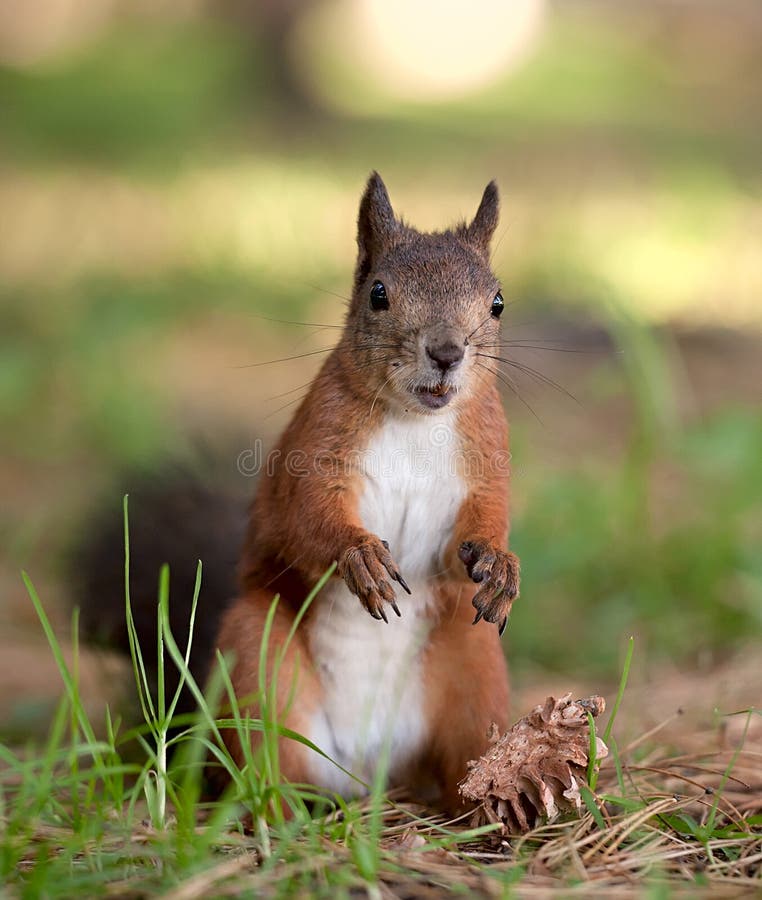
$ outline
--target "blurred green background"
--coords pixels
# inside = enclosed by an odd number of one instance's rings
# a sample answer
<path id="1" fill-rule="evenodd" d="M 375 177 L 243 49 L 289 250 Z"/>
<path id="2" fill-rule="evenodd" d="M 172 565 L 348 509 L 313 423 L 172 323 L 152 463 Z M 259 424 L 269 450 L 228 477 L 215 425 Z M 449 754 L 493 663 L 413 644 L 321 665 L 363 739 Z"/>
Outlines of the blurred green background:
<path id="1" fill-rule="evenodd" d="M 509 631 L 510 655 L 520 678 L 540 669 L 614 679 L 627 635 L 636 634 L 640 664 L 667 659 L 682 667 L 709 667 L 743 646 L 759 654 L 762 627 L 762 262 L 759 257 L 762 220 L 762 10 L 757 2 L 565 2 L 473 0 L 467 4 L 323 0 L 136 3 L 125 0 L 40 0 L 0 7 L 0 424 L 0 631 L 15 644 L 36 628 L 17 572 L 27 567 L 64 628 L 71 594 L 61 562 L 92 502 L 120 467 L 184 454 L 194 441 L 269 440 L 283 426 L 322 355 L 253 368 L 246 365 L 327 348 L 336 332 L 270 320 L 339 323 L 353 270 L 355 204 L 370 169 L 383 173 L 397 211 L 420 227 L 440 227 L 473 212 L 487 180 L 499 179 L 504 213 L 493 258 L 511 304 L 504 321 L 517 346 L 516 391 L 506 391 L 515 460 L 513 543 L 523 562 L 523 592 Z M 113 488 L 114 516 L 120 516 L 121 492 Z M 234 473 L 234 451 L 223 462 Z"/>

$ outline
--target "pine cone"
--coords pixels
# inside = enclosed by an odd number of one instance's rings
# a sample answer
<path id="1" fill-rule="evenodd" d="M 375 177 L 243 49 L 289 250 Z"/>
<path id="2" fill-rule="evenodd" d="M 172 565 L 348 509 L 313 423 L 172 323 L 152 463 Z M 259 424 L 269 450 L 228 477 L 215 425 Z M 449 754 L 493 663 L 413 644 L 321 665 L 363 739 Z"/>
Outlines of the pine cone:
<path id="1" fill-rule="evenodd" d="M 464 800 L 480 803 L 474 815 L 473 825 L 502 822 L 504 834 L 526 832 L 541 820 L 552 821 L 563 811 L 579 811 L 581 805 L 580 784 L 586 784 L 589 759 L 589 731 L 587 713 L 597 716 L 605 710 L 605 700 L 598 696 L 576 701 L 568 694 L 557 700 L 552 696 L 515 724 L 507 733 L 500 737 L 494 723 L 490 730 L 491 747 L 479 760 L 468 762 L 469 773 L 458 788 Z M 607 755 L 608 749 L 600 738 L 596 738 L 596 758 L 600 760 Z"/>

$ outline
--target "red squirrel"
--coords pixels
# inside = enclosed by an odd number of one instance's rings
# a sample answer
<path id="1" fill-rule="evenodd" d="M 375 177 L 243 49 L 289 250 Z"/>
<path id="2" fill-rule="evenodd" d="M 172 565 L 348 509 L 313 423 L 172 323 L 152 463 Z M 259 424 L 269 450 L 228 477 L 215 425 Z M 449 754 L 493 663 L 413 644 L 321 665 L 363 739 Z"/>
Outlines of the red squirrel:
<path id="1" fill-rule="evenodd" d="M 371 174 L 359 208 L 354 286 L 342 334 L 276 446 L 253 502 L 239 567 L 239 595 L 223 613 L 216 646 L 234 655 L 233 682 L 238 698 L 250 698 L 257 693 L 259 653 L 266 617 L 275 593 L 280 595 L 270 638 L 271 646 L 283 645 L 307 593 L 334 562 L 337 570 L 316 597 L 296 630 L 279 670 L 277 692 L 282 724 L 310 739 L 338 764 L 369 782 L 381 753 L 389 752 L 389 782 L 421 795 L 435 791 L 446 808 L 458 807 L 457 784 L 466 774 L 466 762 L 483 754 L 492 721 L 502 730 L 508 725 L 509 675 L 499 639 L 519 588 L 519 559 L 508 550 L 508 431 L 491 359 L 500 355 L 500 318 L 504 304 L 498 280 L 490 268 L 490 245 L 498 220 L 498 193 L 494 181 L 487 186 L 472 222 L 439 232 L 421 233 L 396 217 L 381 177 Z M 322 756 L 294 740 L 280 738 L 280 769 L 284 778 L 353 796 L 359 784 Z M 239 765 L 245 760 L 234 731 L 224 738 Z M 256 717 L 257 706 L 243 706 Z"/>

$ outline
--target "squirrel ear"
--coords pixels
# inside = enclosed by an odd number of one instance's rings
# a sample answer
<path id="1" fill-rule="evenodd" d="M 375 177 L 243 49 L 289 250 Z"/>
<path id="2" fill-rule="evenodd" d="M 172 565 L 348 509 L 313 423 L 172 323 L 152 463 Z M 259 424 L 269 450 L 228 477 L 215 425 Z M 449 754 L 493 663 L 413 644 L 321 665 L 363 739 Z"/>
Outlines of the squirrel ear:
<path id="1" fill-rule="evenodd" d="M 472 222 L 461 231 L 463 237 L 483 255 L 488 258 L 489 256 L 490 243 L 498 223 L 499 213 L 499 197 L 497 185 L 494 180 L 486 186 L 478 209 Z"/>
<path id="2" fill-rule="evenodd" d="M 398 226 L 385 185 L 379 174 L 374 171 L 369 178 L 361 200 L 358 217 L 358 229 L 357 236 L 358 250 L 357 281 L 362 280 L 367 274 L 378 251 L 390 243 Z"/>

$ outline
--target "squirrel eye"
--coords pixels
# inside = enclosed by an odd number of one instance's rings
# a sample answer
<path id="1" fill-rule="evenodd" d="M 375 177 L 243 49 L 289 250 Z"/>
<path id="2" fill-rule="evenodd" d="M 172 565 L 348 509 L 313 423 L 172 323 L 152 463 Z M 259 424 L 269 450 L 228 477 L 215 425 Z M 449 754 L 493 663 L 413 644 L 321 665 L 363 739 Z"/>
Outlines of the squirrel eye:
<path id="1" fill-rule="evenodd" d="M 501 293 L 499 291 L 495 296 L 492 302 L 491 309 L 491 315 L 496 318 L 499 318 L 503 311 L 504 307 L 504 301 Z"/>
<path id="2" fill-rule="evenodd" d="M 384 310 L 389 308 L 389 301 L 386 292 L 385 286 L 379 281 L 375 281 L 371 287 L 370 296 L 370 305 L 373 310 Z"/>

